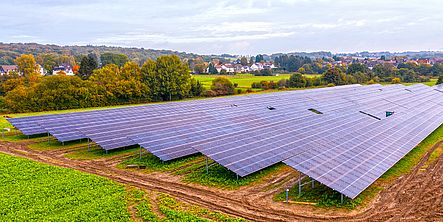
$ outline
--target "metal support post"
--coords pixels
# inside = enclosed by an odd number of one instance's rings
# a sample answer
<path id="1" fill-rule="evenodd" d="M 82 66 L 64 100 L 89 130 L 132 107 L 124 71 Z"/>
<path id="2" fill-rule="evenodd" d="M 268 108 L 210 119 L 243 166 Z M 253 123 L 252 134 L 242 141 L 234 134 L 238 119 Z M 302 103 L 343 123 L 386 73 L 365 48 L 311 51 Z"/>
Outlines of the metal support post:
<path id="1" fill-rule="evenodd" d="M 341 195 L 341 204 L 343 204 L 344 199 L 344 195 L 342 193 Z"/>
<path id="2" fill-rule="evenodd" d="M 313 189 L 315 186 L 315 181 L 312 177 L 311 179 L 311 183 L 312 181 L 311 188 Z"/>
<path id="3" fill-rule="evenodd" d="M 64 146 L 64 142 L 62 142 L 62 146 Z"/>
<path id="4" fill-rule="evenodd" d="M 236 175 L 237 181 L 239 179 L 239 175 L 237 173 Z"/>
<path id="5" fill-rule="evenodd" d="M 209 172 L 208 167 L 208 157 L 206 157 L 206 174 L 210 173 Z M 238 180 L 238 177 L 237 178 Z"/>
<path id="6" fill-rule="evenodd" d="M 141 161 L 142 157 L 142 147 L 140 145 L 139 149 L 140 148 L 139 158 Z"/>
<path id="7" fill-rule="evenodd" d="M 105 150 L 105 153 L 108 154 L 108 150 Z"/>
<path id="8" fill-rule="evenodd" d="M 88 152 L 90 152 L 91 144 L 90 143 L 90 139 L 88 137 L 87 141 L 88 139 Z"/>
<path id="9" fill-rule="evenodd" d="M 289 203 L 289 189 L 286 189 L 286 193 L 285 191 L 286 195 L 286 203 Z"/>
<path id="10" fill-rule="evenodd" d="M 302 187 L 301 182 L 302 178 L 300 174 L 299 179 L 298 183 L 299 181 L 298 186 L 299 184 L 298 189 L 298 196 L 301 196 L 301 191 Z"/>

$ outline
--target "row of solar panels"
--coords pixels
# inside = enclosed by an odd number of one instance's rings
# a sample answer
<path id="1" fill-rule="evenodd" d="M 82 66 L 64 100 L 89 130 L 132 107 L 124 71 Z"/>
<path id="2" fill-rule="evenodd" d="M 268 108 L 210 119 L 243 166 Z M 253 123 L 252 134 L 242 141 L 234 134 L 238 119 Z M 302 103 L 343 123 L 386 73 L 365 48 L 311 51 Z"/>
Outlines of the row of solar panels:
<path id="1" fill-rule="evenodd" d="M 248 175 L 279 162 L 283 162 L 353 199 L 443 122 L 443 97 L 438 88 L 419 84 L 407 87 L 400 85 L 383 86 L 379 85 L 362 86 L 357 85 L 307 90 L 211 99 L 96 111 L 9 119 L 8 120 L 25 134 L 49 133 L 62 142 L 84 138 L 89 138 L 103 148 L 109 150 L 138 144 L 165 161 L 200 152 L 241 176 Z"/>

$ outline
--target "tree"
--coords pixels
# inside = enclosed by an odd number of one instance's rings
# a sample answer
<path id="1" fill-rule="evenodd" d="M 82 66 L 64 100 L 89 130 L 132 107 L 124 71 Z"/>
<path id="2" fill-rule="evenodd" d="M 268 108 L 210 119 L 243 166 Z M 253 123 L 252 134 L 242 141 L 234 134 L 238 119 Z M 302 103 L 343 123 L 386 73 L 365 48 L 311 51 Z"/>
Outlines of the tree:
<path id="1" fill-rule="evenodd" d="M 324 79 L 326 83 L 331 83 L 335 85 L 341 85 L 346 83 L 346 76 L 341 69 L 335 67 L 327 70 L 325 74 L 323 74 L 323 79 Z"/>
<path id="2" fill-rule="evenodd" d="M 290 78 L 288 82 L 289 87 L 296 88 L 302 88 L 306 86 L 306 78 L 300 73 L 294 73 Z"/>
<path id="3" fill-rule="evenodd" d="M 138 64 L 134 62 L 129 61 L 124 64 L 120 71 L 121 79 L 129 80 L 134 79 L 140 81 L 142 78 L 141 74 L 141 70 Z"/>
<path id="4" fill-rule="evenodd" d="M 246 57 L 242 56 L 240 60 L 240 64 L 243 66 L 244 66 L 248 65 L 248 61 Z"/>
<path id="5" fill-rule="evenodd" d="M 265 61 L 263 55 L 260 54 L 255 57 L 255 62 L 257 63 L 264 62 Z"/>
<path id="6" fill-rule="evenodd" d="M 206 67 L 208 66 L 204 63 L 199 63 L 195 64 L 194 68 L 194 72 L 197 74 L 205 73 L 206 71 Z"/>
<path id="7" fill-rule="evenodd" d="M 90 54 L 87 56 L 83 56 L 81 60 L 80 67 L 78 73 L 79 76 L 84 80 L 88 79 L 92 74 L 94 70 L 98 68 L 98 64 L 97 59 L 94 54 Z"/>
<path id="8" fill-rule="evenodd" d="M 118 67 L 122 67 L 125 63 L 129 61 L 129 59 L 127 55 L 123 54 L 119 54 L 111 53 L 107 52 L 100 55 L 100 58 L 102 66 L 105 66 L 109 64 L 114 64 L 118 66 Z"/>
<path id="9" fill-rule="evenodd" d="M 224 77 L 216 77 L 212 82 L 211 90 L 215 92 L 217 96 L 218 95 L 230 95 L 234 94 L 235 89 L 234 85 L 228 78 Z"/>
<path id="10" fill-rule="evenodd" d="M 365 64 L 359 63 L 353 63 L 349 65 L 347 69 L 347 74 L 353 74 L 359 72 L 365 73 L 369 73 L 370 70 L 368 68 Z"/>
<path id="11" fill-rule="evenodd" d="M 208 73 L 211 74 L 218 74 L 218 70 L 217 70 L 212 62 L 209 64 L 208 71 Z"/>
<path id="12" fill-rule="evenodd" d="M 255 63 L 255 57 L 250 57 L 250 59 L 248 65 L 251 65 Z"/>
<path id="13" fill-rule="evenodd" d="M 36 60 L 42 67 L 50 73 L 52 73 L 54 67 L 57 66 L 57 59 L 55 55 L 50 53 L 43 53 L 45 54 L 41 54 L 37 55 Z"/>
<path id="14" fill-rule="evenodd" d="M 405 68 L 401 68 L 397 71 L 396 76 L 397 76 L 401 78 L 403 82 L 414 82 L 418 81 L 419 77 L 414 70 L 409 69 Z"/>
<path id="15" fill-rule="evenodd" d="M 187 64 L 182 62 L 179 57 L 175 55 L 165 56 L 158 57 L 156 61 L 149 60 L 143 65 L 141 70 L 143 81 L 148 87 L 153 100 L 158 101 L 163 101 L 175 99 L 181 99 L 189 95 L 189 92 L 191 88 L 191 78 L 190 71 Z"/>
<path id="16" fill-rule="evenodd" d="M 23 76 L 28 77 L 36 73 L 37 68 L 37 64 L 33 55 L 31 54 L 24 54 L 14 60 L 15 64 L 17 65 L 19 70 L 23 75 Z"/>
<path id="17" fill-rule="evenodd" d="M 436 85 L 443 84 L 443 75 L 440 75 L 436 83 Z"/>
<path id="18" fill-rule="evenodd" d="M 196 80 L 193 78 L 192 77 L 191 82 L 190 97 L 199 96 L 201 96 L 204 90 L 204 88 L 202 84 L 201 85 L 200 81 Z"/>

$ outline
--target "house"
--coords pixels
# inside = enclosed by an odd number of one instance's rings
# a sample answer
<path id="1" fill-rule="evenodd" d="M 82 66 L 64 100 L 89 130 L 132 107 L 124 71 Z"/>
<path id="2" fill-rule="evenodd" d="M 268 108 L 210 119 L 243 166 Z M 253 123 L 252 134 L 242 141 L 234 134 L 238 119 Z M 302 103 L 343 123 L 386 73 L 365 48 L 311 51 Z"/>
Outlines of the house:
<path id="1" fill-rule="evenodd" d="M 421 65 L 426 64 L 431 64 L 431 63 L 429 59 L 419 59 L 418 58 L 417 63 Z"/>
<path id="2" fill-rule="evenodd" d="M 47 74 L 47 70 L 46 70 L 39 64 L 37 64 L 37 70 L 39 74 L 43 76 Z"/>
<path id="3" fill-rule="evenodd" d="M 0 65 L 0 75 L 3 75 L 8 74 L 13 71 L 19 72 L 18 71 L 18 66 L 16 65 Z"/>
<path id="4" fill-rule="evenodd" d="M 235 68 L 233 64 L 227 63 L 229 64 L 226 64 L 222 65 L 222 70 L 223 70 L 227 71 L 225 72 L 231 74 L 235 73 Z"/>
<path id="5" fill-rule="evenodd" d="M 70 76 L 74 76 L 75 74 L 73 72 L 72 68 L 68 65 L 60 65 L 62 66 L 54 67 L 53 70 L 52 75 L 59 75 L 63 72 L 66 74 L 64 75 Z"/>
<path id="6" fill-rule="evenodd" d="M 262 63 L 256 63 L 252 65 L 251 65 L 250 69 L 252 70 L 250 71 L 259 71 L 264 69 L 264 68 Z"/>
<path id="7" fill-rule="evenodd" d="M 243 73 L 247 73 L 251 71 L 251 68 L 248 66 L 242 66 L 241 71 Z"/>

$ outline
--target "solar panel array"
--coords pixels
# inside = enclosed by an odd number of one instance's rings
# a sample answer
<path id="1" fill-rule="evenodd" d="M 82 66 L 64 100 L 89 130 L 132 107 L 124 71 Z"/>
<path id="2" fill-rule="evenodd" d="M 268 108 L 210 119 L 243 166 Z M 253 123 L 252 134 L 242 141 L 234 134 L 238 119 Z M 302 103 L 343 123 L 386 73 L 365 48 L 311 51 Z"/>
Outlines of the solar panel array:
<path id="1" fill-rule="evenodd" d="M 106 150 L 114 149 L 138 144 L 165 161 L 197 153 L 202 153 L 240 176 L 245 176 L 277 163 L 282 162 L 353 199 L 384 173 L 421 141 L 443 123 L 443 97 L 441 87 L 430 87 L 420 84 L 411 86 L 395 85 L 384 86 L 378 85 L 361 86 L 356 85 L 306 90 L 189 101 L 96 111 L 7 119 L 26 135 L 49 133 L 62 142 L 84 138 L 89 138 Z"/>

